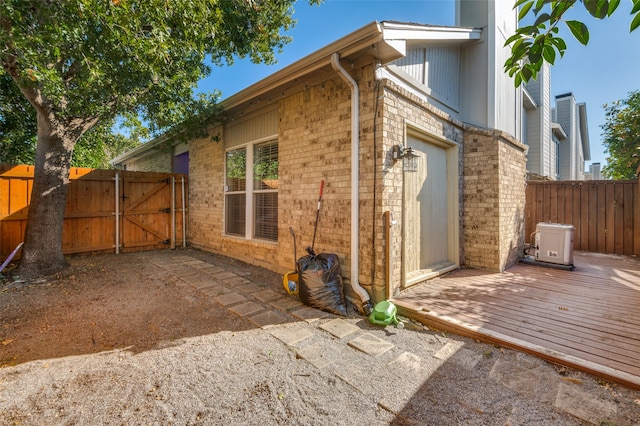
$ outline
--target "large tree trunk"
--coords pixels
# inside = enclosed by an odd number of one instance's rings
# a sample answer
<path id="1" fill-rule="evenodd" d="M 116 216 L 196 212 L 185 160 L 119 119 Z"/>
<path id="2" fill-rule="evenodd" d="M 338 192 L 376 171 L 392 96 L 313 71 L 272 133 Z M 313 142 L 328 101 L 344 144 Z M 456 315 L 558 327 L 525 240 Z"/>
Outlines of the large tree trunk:
<path id="1" fill-rule="evenodd" d="M 69 175 L 72 153 L 76 138 L 65 131 L 65 126 L 48 116 L 38 112 L 37 122 L 38 126 L 37 148 L 35 162 L 34 181 L 32 190 L 22 255 L 17 271 L 20 278 L 29 280 L 52 274 L 65 268 L 68 264 L 63 254 L 62 243 L 63 222 L 65 213 Z"/>

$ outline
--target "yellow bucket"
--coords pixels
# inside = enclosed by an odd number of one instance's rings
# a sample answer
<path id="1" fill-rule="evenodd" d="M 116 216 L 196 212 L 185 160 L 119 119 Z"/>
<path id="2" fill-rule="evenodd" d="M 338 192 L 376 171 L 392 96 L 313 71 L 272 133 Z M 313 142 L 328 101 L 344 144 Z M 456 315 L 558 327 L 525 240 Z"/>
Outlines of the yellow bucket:
<path id="1" fill-rule="evenodd" d="M 283 285 L 288 294 L 293 295 L 298 294 L 298 273 L 295 271 L 290 271 L 284 274 L 283 281 Z"/>

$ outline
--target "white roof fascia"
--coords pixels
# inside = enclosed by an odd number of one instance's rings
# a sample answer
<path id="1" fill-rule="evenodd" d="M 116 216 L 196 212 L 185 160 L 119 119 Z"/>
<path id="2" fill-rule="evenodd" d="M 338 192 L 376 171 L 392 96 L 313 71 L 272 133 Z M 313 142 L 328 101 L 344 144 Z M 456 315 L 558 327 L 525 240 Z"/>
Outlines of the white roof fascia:
<path id="1" fill-rule="evenodd" d="M 398 59 L 406 54 L 406 42 L 411 41 L 430 41 L 434 40 L 453 41 L 480 40 L 481 29 L 454 27 L 444 27 L 383 21 L 384 22 L 373 22 L 302 59 L 292 64 L 221 102 L 222 108 L 229 109 L 239 105 L 247 100 L 254 98 L 278 86 L 292 81 L 301 76 L 330 64 L 330 58 L 333 53 L 338 53 L 343 58 L 368 46 L 380 42 L 384 43 L 388 49 L 377 49 L 381 56 L 380 61 L 384 64 Z"/>
<path id="2" fill-rule="evenodd" d="M 567 139 L 567 135 L 560 124 L 556 122 L 552 122 L 551 124 L 551 128 L 554 135 L 560 140 L 562 140 Z"/>
<path id="3" fill-rule="evenodd" d="M 446 27 L 385 21 L 381 22 L 374 21 L 263 79 L 220 102 L 220 106 L 225 110 L 233 109 L 280 86 L 285 85 L 307 74 L 330 64 L 331 56 L 335 53 L 339 53 L 342 58 L 378 43 L 383 44 L 376 50 L 380 57 L 381 64 L 385 64 L 405 56 L 407 41 L 447 41 L 459 43 L 470 40 L 480 40 L 481 29 L 457 27 Z M 120 155 L 109 163 L 113 164 L 119 164 L 128 159 L 141 156 L 147 151 L 160 143 L 167 138 L 163 135 L 142 145 L 127 153 Z"/>
<path id="4" fill-rule="evenodd" d="M 132 159 L 136 159 L 141 157 L 147 154 L 147 151 L 167 140 L 167 135 L 163 134 L 147 142 L 145 142 L 133 149 L 118 156 L 110 161 L 109 160 L 109 164 L 115 165 L 121 164 L 124 160 Z"/>
<path id="5" fill-rule="evenodd" d="M 331 55 L 337 52 L 344 57 L 370 44 L 376 43 L 382 40 L 382 34 L 381 23 L 373 22 L 332 43 L 304 58 L 280 70 L 258 82 L 224 100 L 219 104 L 225 109 L 230 109 L 241 104 L 246 101 L 259 96 L 276 87 L 290 82 L 304 75 L 330 64 Z M 402 52 L 398 52 L 398 57 L 402 57 Z"/>
<path id="6" fill-rule="evenodd" d="M 539 108 L 538 107 L 538 106 L 534 99 L 533 99 L 531 95 L 524 85 L 522 87 L 523 98 L 523 102 L 525 109 L 530 110 Z"/>
<path id="7" fill-rule="evenodd" d="M 384 21 L 386 22 L 382 22 L 384 39 L 389 40 L 400 39 L 408 41 L 434 41 L 438 40 L 447 41 L 457 41 L 480 40 L 482 29 L 467 27 L 456 27 L 436 26 Z"/>

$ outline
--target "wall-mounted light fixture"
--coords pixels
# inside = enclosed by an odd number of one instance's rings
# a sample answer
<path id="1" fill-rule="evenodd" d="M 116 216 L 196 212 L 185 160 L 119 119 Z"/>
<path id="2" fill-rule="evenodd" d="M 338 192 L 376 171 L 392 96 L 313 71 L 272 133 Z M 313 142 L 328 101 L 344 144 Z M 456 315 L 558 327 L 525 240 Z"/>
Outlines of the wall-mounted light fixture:
<path id="1" fill-rule="evenodd" d="M 419 156 L 415 152 L 412 147 L 406 147 L 406 148 L 402 145 L 395 145 L 393 148 L 393 156 L 394 160 L 402 159 L 403 163 L 403 172 L 417 172 L 418 165 L 417 160 Z"/>

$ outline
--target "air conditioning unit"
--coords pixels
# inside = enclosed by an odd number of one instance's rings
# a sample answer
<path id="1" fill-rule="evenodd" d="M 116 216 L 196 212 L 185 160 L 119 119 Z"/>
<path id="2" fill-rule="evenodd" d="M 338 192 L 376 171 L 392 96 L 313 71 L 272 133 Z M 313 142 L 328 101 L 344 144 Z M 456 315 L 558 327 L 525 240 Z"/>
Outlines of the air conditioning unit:
<path id="1" fill-rule="evenodd" d="M 562 265 L 573 265 L 573 234 L 575 229 L 572 225 L 541 222 L 536 225 L 535 240 L 535 261 L 552 263 Z"/>

